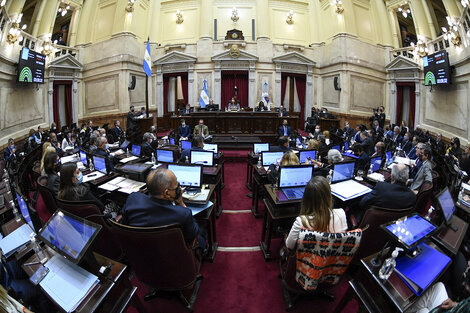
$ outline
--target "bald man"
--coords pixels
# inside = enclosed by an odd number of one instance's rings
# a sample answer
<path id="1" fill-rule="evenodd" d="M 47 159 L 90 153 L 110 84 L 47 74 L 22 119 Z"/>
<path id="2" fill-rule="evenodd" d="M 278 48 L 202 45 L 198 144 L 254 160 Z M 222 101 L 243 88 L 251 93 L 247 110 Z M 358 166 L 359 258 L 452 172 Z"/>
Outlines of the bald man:
<path id="1" fill-rule="evenodd" d="M 194 219 L 191 211 L 184 203 L 182 197 L 182 190 L 173 172 L 167 169 L 158 169 L 151 172 L 147 178 L 147 186 L 149 195 L 137 192 L 131 193 L 122 209 L 123 223 L 127 225 L 140 227 L 163 226 L 173 224 L 181 224 L 185 240 L 188 244 L 192 243 L 198 236 L 199 246 L 206 249 L 206 243 L 204 238 L 200 235 L 200 231 L 198 225 Z"/>

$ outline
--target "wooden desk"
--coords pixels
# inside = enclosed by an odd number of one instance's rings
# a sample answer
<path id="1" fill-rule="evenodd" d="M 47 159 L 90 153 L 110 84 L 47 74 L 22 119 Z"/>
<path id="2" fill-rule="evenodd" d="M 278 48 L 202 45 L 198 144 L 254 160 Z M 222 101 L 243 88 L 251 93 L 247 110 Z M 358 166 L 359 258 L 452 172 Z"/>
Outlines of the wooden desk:
<path id="1" fill-rule="evenodd" d="M 216 196 L 216 216 L 219 217 L 222 212 L 222 166 L 223 165 L 219 164 L 217 166 L 211 167 L 204 167 L 203 170 L 203 181 L 201 181 L 205 184 L 212 184 L 216 186 L 215 194 Z"/>
<path id="2" fill-rule="evenodd" d="M 276 188 L 271 188 L 271 185 L 263 185 L 266 191 L 266 195 L 263 201 L 265 205 L 265 208 L 260 246 L 261 250 L 266 261 L 271 260 L 271 254 L 270 247 L 273 234 L 276 226 L 284 227 L 287 232 L 289 231 L 292 226 L 295 219 L 299 214 L 301 200 L 278 201 L 278 193 L 282 192 Z"/>
<path id="3" fill-rule="evenodd" d="M 255 164 L 257 164 L 259 156 L 260 158 L 261 156 L 262 155 L 254 154 L 254 152 L 249 152 L 247 155 L 247 160 L 246 158 L 247 164 L 247 171 L 246 186 L 251 192 L 252 188 L 253 180 L 252 182 L 253 169 L 252 165 Z"/>
<path id="4" fill-rule="evenodd" d="M 340 120 L 335 118 L 336 119 L 320 118 L 319 121 L 320 126 L 322 131 L 330 131 L 331 127 L 338 128 L 340 128 Z"/>
<path id="5" fill-rule="evenodd" d="M 453 230 L 446 225 L 443 226 L 439 231 L 439 232 L 431 237 L 440 247 L 442 247 L 451 253 L 451 254 L 456 255 L 465 236 L 468 228 L 468 224 L 463 220 L 454 214 L 451 219 L 452 225 L 457 227 L 457 231 Z"/>
<path id="6" fill-rule="evenodd" d="M 251 210 L 253 214 L 256 218 L 261 216 L 258 211 L 259 201 L 260 196 L 266 192 L 264 186 L 264 185 L 268 183 L 267 177 L 267 173 L 264 167 L 257 168 L 257 163 L 251 165 L 252 179 L 252 201 Z"/>

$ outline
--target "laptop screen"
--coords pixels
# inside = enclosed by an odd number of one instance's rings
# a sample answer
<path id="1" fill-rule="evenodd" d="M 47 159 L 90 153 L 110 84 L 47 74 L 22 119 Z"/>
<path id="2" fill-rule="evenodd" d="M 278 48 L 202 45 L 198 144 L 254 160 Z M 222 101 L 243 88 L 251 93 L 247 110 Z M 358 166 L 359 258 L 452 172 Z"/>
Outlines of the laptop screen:
<path id="1" fill-rule="evenodd" d="M 31 218 L 29 214 L 29 210 L 26 203 L 22 197 L 17 193 L 16 194 L 18 203 L 21 214 L 26 222 L 28 223 L 32 230 L 34 230 L 35 229 L 32 222 Z"/>
<path id="2" fill-rule="evenodd" d="M 84 151 L 80 150 L 79 152 L 79 156 L 80 160 L 83 164 L 84 166 L 88 166 L 88 162 L 86 153 Z"/>
<path id="3" fill-rule="evenodd" d="M 120 148 L 122 149 L 126 149 L 129 145 L 131 143 L 127 140 L 126 140 L 121 144 Z"/>
<path id="4" fill-rule="evenodd" d="M 261 151 L 262 165 L 264 166 L 268 166 L 276 163 L 282 159 L 284 152 L 275 152 L 263 151 L 262 153 Z"/>
<path id="5" fill-rule="evenodd" d="M 98 156 L 93 155 L 93 161 L 95 170 L 96 170 L 105 174 L 107 174 L 105 158 Z"/>
<path id="6" fill-rule="evenodd" d="M 311 179 L 313 171 L 313 167 L 309 166 L 301 166 L 297 167 L 280 167 L 279 183 L 279 187 L 301 187 L 306 186 Z"/>
<path id="7" fill-rule="evenodd" d="M 372 167 L 372 172 L 375 172 L 379 170 L 381 166 L 382 160 L 382 156 L 378 157 L 371 158 L 370 163 Z"/>
<path id="8" fill-rule="evenodd" d="M 253 151 L 255 154 L 259 154 L 264 151 L 269 151 L 269 143 L 254 143 L 253 146 Z"/>
<path id="9" fill-rule="evenodd" d="M 201 187 L 202 175 L 202 166 L 179 165 L 175 164 L 169 164 L 168 169 L 172 171 L 175 175 L 177 179 L 181 186 L 190 187 Z"/>
<path id="10" fill-rule="evenodd" d="M 42 229 L 39 234 L 39 238 L 47 244 L 56 248 L 58 252 L 70 259 L 75 263 L 78 263 L 85 253 L 100 230 L 102 226 L 62 211 L 58 210 L 50 219 Z"/>
<path id="11" fill-rule="evenodd" d="M 131 150 L 132 155 L 137 156 L 135 157 L 140 157 L 141 153 L 141 146 L 139 145 L 132 145 L 132 152 Z"/>
<path id="12" fill-rule="evenodd" d="M 316 158 L 316 150 L 302 150 L 304 151 L 300 151 L 299 155 L 299 159 L 300 163 L 305 163 L 307 159 L 315 160 Z"/>
<path id="13" fill-rule="evenodd" d="M 440 194 L 439 194 L 437 198 L 444 215 L 446 222 L 448 223 L 452 217 L 456 209 L 455 206 L 454 202 L 448 188 L 447 188 Z"/>
<path id="14" fill-rule="evenodd" d="M 385 226 L 385 229 L 397 240 L 405 244 L 408 248 L 412 246 L 428 235 L 437 228 L 428 221 L 420 216 L 416 214 L 408 217 L 405 217 L 396 221 Z"/>
<path id="15" fill-rule="evenodd" d="M 191 149 L 191 141 L 183 140 L 181 142 L 181 148 L 184 149 L 182 150 Z"/>
<path id="16" fill-rule="evenodd" d="M 218 145 L 216 144 L 212 144 L 204 143 L 204 145 L 203 149 L 207 151 L 211 151 L 215 153 L 218 153 Z"/>
<path id="17" fill-rule="evenodd" d="M 170 145 L 175 145 L 175 138 L 174 137 L 170 137 L 169 140 Z"/>
<path id="18" fill-rule="evenodd" d="M 341 151 L 341 149 L 340 145 L 334 145 L 334 147 L 333 145 L 331 149 L 335 149 L 336 150 Z"/>
<path id="19" fill-rule="evenodd" d="M 157 160 L 159 162 L 164 162 L 169 163 L 174 162 L 174 156 L 173 151 L 169 150 L 162 149 L 158 149 L 156 150 Z"/>
<path id="20" fill-rule="evenodd" d="M 354 175 L 355 162 L 349 162 L 345 163 L 338 163 L 334 165 L 333 177 L 332 178 L 332 183 L 350 179 L 352 179 Z"/>
<path id="21" fill-rule="evenodd" d="M 392 151 L 387 151 L 385 155 L 386 155 L 386 161 L 387 166 L 391 164 L 393 160 L 393 158 Z"/>
<path id="22" fill-rule="evenodd" d="M 349 150 L 349 141 L 345 141 L 344 144 L 344 149 L 345 151 Z"/>
<path id="23" fill-rule="evenodd" d="M 191 150 L 191 152 L 190 159 L 192 164 L 200 164 L 206 166 L 213 166 L 214 153 L 210 151 L 201 151 Z"/>

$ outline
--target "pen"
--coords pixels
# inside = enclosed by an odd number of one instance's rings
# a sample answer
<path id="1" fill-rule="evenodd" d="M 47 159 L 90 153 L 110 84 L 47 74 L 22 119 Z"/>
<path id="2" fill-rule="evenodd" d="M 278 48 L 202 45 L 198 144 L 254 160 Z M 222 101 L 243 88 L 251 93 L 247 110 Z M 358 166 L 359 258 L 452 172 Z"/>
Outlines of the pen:
<path id="1" fill-rule="evenodd" d="M 38 261 L 36 262 L 25 263 L 24 266 L 30 266 L 40 264 L 42 263 L 39 261 Z"/>

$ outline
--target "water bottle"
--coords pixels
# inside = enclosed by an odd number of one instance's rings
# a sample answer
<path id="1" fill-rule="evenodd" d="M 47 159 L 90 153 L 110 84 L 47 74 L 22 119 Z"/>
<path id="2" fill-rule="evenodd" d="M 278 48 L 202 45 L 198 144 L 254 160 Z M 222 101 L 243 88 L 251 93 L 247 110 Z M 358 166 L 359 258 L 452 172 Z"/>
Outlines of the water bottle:
<path id="1" fill-rule="evenodd" d="M 154 153 L 152 153 L 151 160 L 151 161 L 154 165 L 156 163 L 156 159 Z"/>
<path id="2" fill-rule="evenodd" d="M 130 149 L 126 148 L 126 157 L 130 156 L 129 155 L 129 150 Z"/>
<path id="3" fill-rule="evenodd" d="M 396 260 L 395 260 L 398 255 L 400 251 L 403 251 L 403 249 L 398 247 L 392 252 L 392 256 L 385 261 L 379 272 L 379 278 L 385 280 L 387 280 L 393 272 L 394 269 L 396 265 Z"/>
<path id="4" fill-rule="evenodd" d="M 189 158 L 187 155 L 185 158 L 185 163 L 188 163 L 189 165 Z"/>
<path id="5" fill-rule="evenodd" d="M 45 263 L 46 260 L 47 262 L 47 258 L 37 241 L 34 233 L 31 233 L 30 236 L 30 240 L 34 251 L 38 257 L 38 258 L 41 263 Z"/>
<path id="6" fill-rule="evenodd" d="M 21 217 L 16 206 L 15 205 L 13 200 L 9 200 L 11 201 L 9 202 L 12 208 L 12 209 L 16 222 L 20 222 L 21 221 Z"/>
<path id="7" fill-rule="evenodd" d="M 330 185 L 331 183 L 333 174 L 333 170 L 331 168 L 327 176 L 327 180 Z"/>
<path id="8" fill-rule="evenodd" d="M 431 222 L 431 216 L 433 212 L 436 209 L 432 206 L 431 205 L 425 217 L 425 219 Z"/>
<path id="9" fill-rule="evenodd" d="M 371 175 L 373 171 L 372 172 L 373 165 L 371 164 L 368 171 L 368 175 Z"/>
<path id="10" fill-rule="evenodd" d="M 90 171 L 92 171 L 93 173 L 94 169 L 94 165 L 92 161 L 90 160 L 89 162 L 90 166 L 89 164 Z"/>
<path id="11" fill-rule="evenodd" d="M 257 163 L 257 168 L 261 168 L 262 166 L 261 157 L 259 157 Z"/>

